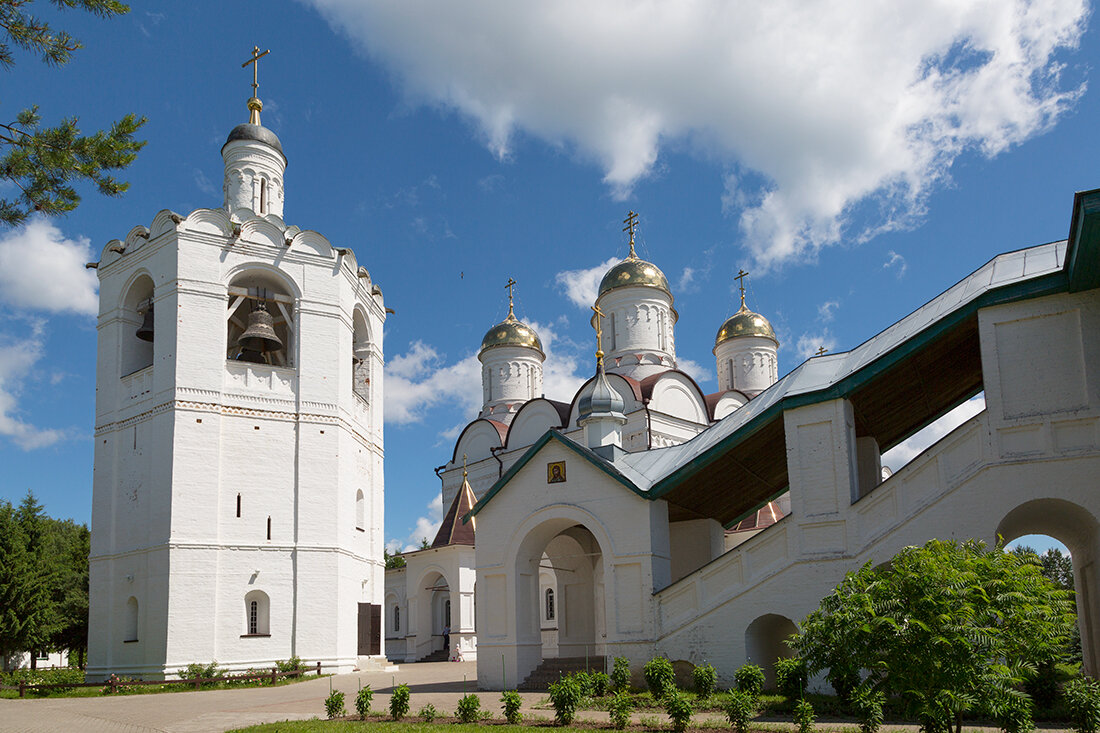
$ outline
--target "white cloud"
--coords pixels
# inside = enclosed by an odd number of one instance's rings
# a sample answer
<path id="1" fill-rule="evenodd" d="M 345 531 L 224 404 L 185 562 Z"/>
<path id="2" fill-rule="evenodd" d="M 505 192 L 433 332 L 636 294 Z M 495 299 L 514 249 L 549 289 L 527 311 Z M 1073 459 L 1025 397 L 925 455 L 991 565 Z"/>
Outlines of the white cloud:
<path id="1" fill-rule="evenodd" d="M 561 271 L 555 277 L 556 282 L 572 303 L 587 311 L 594 305 L 598 292 L 599 283 L 610 268 L 621 261 L 619 258 L 613 257 L 590 268 L 584 269 Z"/>
<path id="2" fill-rule="evenodd" d="M 712 380 L 715 376 L 712 369 L 705 367 L 694 361 L 686 358 L 678 357 L 677 362 L 678 368 L 686 373 L 699 384 L 703 384 Z"/>
<path id="3" fill-rule="evenodd" d="M 836 350 L 837 344 L 836 338 L 830 332 L 827 328 L 819 333 L 805 332 L 798 339 L 795 349 L 800 359 L 804 360 L 816 355 L 819 350 L 824 347 L 828 353 Z"/>
<path id="4" fill-rule="evenodd" d="M 428 511 L 427 515 L 418 517 L 413 528 L 404 538 L 392 538 L 386 542 L 386 549 L 392 553 L 413 551 L 420 548 L 421 540 L 426 538 L 429 543 L 434 539 L 441 525 L 443 516 L 442 497 L 441 493 L 436 495 L 427 506 Z"/>
<path id="5" fill-rule="evenodd" d="M 882 455 L 882 465 L 891 467 L 895 471 L 902 467 L 926 449 L 955 429 L 960 425 L 985 409 L 984 392 L 963 403 Z"/>
<path id="6" fill-rule="evenodd" d="M 49 446 L 66 437 L 65 431 L 38 428 L 21 419 L 18 400 L 23 384 L 43 355 L 44 349 L 44 323 L 38 319 L 31 323 L 31 333 L 23 338 L 12 338 L 10 334 L 0 333 L 0 435 L 10 439 L 23 450 L 31 450 Z"/>
<path id="7" fill-rule="evenodd" d="M 95 259 L 88 239 L 81 237 L 74 239 L 67 239 L 55 225 L 45 219 L 35 219 L 26 225 L 9 231 L 0 236 L 0 302 L 11 306 L 57 313 L 68 312 L 94 316 L 98 313 L 97 278 L 94 272 L 85 268 L 85 263 Z"/>
<path id="8" fill-rule="evenodd" d="M 891 269 L 896 268 L 896 275 L 898 279 L 902 278 L 906 272 L 907 266 L 905 258 L 901 255 L 892 250 L 887 253 L 887 260 L 883 265 L 883 269 Z"/>
<path id="9" fill-rule="evenodd" d="M 677 285 L 677 290 L 683 292 L 688 292 L 693 282 L 696 270 L 691 267 L 685 267 L 682 272 Z"/>
<path id="10" fill-rule="evenodd" d="M 215 195 L 217 191 L 213 184 L 203 171 L 196 167 L 193 172 L 195 184 L 201 192 L 210 195 Z"/>
<path id="11" fill-rule="evenodd" d="M 311 0 L 332 25 L 396 74 L 410 102 L 453 108 L 474 121 L 494 155 L 508 157 L 517 130 L 571 149 L 598 163 L 613 194 L 622 197 L 653 170 L 663 144 L 696 150 L 728 172 L 723 204 L 737 219 L 746 245 L 762 268 L 812 256 L 823 246 L 912 225 L 922 216 L 930 192 L 947 178 L 954 159 L 967 150 L 993 156 L 1048 129 L 1076 102 L 1085 88 L 1061 81 L 1064 51 L 1075 48 L 1085 28 L 1089 8 L 1084 0 L 964 0 L 931 4 L 918 0 L 861 5 L 858 12 L 834 0 L 776 0 L 766 3 L 691 2 L 471 0 L 465 3 Z M 867 224 L 852 221 L 856 207 L 874 213 Z"/>
<path id="12" fill-rule="evenodd" d="M 820 304 L 818 308 L 818 320 L 824 323 L 830 322 L 834 319 L 836 310 L 839 306 L 839 302 L 834 300 Z"/>

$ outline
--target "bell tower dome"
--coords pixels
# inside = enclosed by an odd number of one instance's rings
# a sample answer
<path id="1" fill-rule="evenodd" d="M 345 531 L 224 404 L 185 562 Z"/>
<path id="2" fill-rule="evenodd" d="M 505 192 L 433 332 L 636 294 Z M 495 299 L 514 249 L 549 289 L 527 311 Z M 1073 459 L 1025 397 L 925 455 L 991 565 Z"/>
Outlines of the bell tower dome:
<path id="1" fill-rule="evenodd" d="M 235 219 L 243 209 L 259 215 L 273 215 L 282 220 L 284 199 L 283 182 L 287 162 L 278 135 L 261 125 L 260 117 L 263 105 L 257 95 L 258 91 L 257 73 L 258 59 L 269 52 L 260 53 L 258 47 L 253 50 L 253 57 L 245 65 L 252 64 L 254 74 L 253 93 L 247 104 L 249 111 L 249 121 L 238 125 L 231 130 L 221 151 L 224 163 L 224 207 Z"/>
<path id="2" fill-rule="evenodd" d="M 606 316 L 604 333 L 608 364 L 607 371 L 640 380 L 657 373 L 676 367 L 674 328 L 678 315 L 673 306 L 673 297 L 666 277 L 657 266 L 638 257 L 635 252 L 634 236 L 637 224 L 637 214 L 631 210 L 623 230 L 629 232 L 629 253 L 626 259 L 611 268 L 601 280 L 596 305 Z"/>
<path id="3" fill-rule="evenodd" d="M 538 334 L 529 326 L 515 317 L 513 297 L 514 280 L 509 279 L 507 286 L 509 293 L 509 311 L 506 319 L 489 329 L 484 336 L 478 356 L 482 364 L 483 406 L 479 416 L 508 424 L 522 405 L 542 394 L 543 364 L 545 357 Z"/>

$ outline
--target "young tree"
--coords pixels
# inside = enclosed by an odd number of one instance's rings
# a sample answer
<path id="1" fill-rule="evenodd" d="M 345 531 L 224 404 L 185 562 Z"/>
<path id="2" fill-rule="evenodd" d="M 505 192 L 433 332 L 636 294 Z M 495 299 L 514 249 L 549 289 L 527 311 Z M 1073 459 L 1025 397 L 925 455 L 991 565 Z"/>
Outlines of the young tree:
<path id="1" fill-rule="evenodd" d="M 51 649 L 68 650 L 70 661 L 83 669 L 88 637 L 89 575 L 90 532 L 86 526 L 72 521 L 50 519 L 50 533 L 58 566 L 51 589 L 51 598 L 57 619 L 50 642 Z"/>
<path id="2" fill-rule="evenodd" d="M 404 567 L 406 566 L 406 562 L 403 556 L 399 553 L 395 553 L 391 554 L 388 550 L 384 548 L 384 553 L 385 569 L 391 569 Z"/>
<path id="3" fill-rule="evenodd" d="M 19 612 L 25 621 L 23 637 L 24 650 L 31 652 L 31 669 L 36 668 L 37 655 L 32 652 L 49 650 L 51 639 L 57 626 L 57 616 L 52 597 L 52 591 L 58 569 L 57 561 L 50 535 L 50 524 L 42 506 L 29 489 L 15 514 L 25 540 L 26 555 L 31 564 L 27 572 L 26 590 Z"/>
<path id="4" fill-rule="evenodd" d="M 11 657 L 26 650 L 25 634 L 28 621 L 22 614 L 31 581 L 32 564 L 26 550 L 26 539 L 11 503 L 7 501 L 0 501 L 0 659 L 6 672 Z"/>
<path id="5" fill-rule="evenodd" d="M 13 121 L 0 125 L 0 181 L 7 181 L 15 192 L 14 196 L 0 199 L 0 223 L 19 225 L 33 212 L 55 216 L 73 210 L 81 200 L 72 184 L 81 181 L 92 182 L 102 195 L 117 196 L 126 191 L 129 185 L 110 174 L 128 166 L 145 143 L 133 137 L 146 120 L 129 113 L 108 129 L 86 136 L 81 134 L 76 116 L 64 119 L 55 127 L 43 127 L 36 105 L 19 113 Z M 13 46 L 41 56 L 44 63 L 60 66 L 68 62 L 73 52 L 81 48 L 81 43 L 64 31 L 55 31 L 45 21 L 30 14 L 27 8 L 34 0 L 0 0 L 0 67 L 11 69 L 15 62 Z M 116 0 L 52 0 L 60 8 L 78 8 L 103 17 L 125 14 L 130 9 Z"/>
<path id="6" fill-rule="evenodd" d="M 830 677 L 865 670 L 868 687 L 901 697 L 928 733 L 960 732 L 962 714 L 978 709 L 995 717 L 1025 701 L 1017 686 L 1035 674 L 1038 666 L 1061 655 L 1075 620 L 1070 592 L 1059 588 L 1042 575 L 1040 567 L 1021 555 L 986 549 L 984 543 L 973 541 L 961 543 L 933 540 L 921 547 L 904 548 L 884 570 L 873 571 L 869 564 L 851 574 L 803 621 L 802 632 L 791 640 L 813 674 L 828 667 Z"/>

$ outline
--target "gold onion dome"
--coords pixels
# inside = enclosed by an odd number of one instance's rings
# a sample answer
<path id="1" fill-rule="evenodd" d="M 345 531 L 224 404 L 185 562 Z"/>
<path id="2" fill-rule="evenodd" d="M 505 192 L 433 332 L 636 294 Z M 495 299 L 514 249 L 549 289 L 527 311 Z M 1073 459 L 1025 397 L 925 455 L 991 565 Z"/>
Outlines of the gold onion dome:
<path id="1" fill-rule="evenodd" d="M 738 337 L 753 336 L 768 338 L 778 345 L 778 341 L 770 322 L 763 316 L 748 309 L 743 301 L 740 310 L 724 322 L 716 335 L 715 348 L 727 341 Z"/>
<path id="2" fill-rule="evenodd" d="M 599 295 L 621 287 L 634 286 L 652 287 L 663 291 L 671 295 L 669 284 L 666 277 L 656 265 L 641 259 L 632 254 L 626 259 L 611 268 L 602 278 L 599 288 Z"/>
<path id="3" fill-rule="evenodd" d="M 482 352 L 490 348 L 501 346 L 516 346 L 534 349 L 544 356 L 541 342 L 536 332 L 526 324 L 518 320 L 510 310 L 507 318 L 487 331 L 483 339 L 481 347 Z"/>

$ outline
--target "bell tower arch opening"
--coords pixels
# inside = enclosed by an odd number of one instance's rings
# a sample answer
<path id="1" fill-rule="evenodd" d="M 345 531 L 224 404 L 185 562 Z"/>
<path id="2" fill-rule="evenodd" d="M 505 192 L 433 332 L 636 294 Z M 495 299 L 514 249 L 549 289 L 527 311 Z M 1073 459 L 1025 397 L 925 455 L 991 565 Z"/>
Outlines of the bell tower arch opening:
<path id="1" fill-rule="evenodd" d="M 120 350 L 120 376 L 126 376 L 153 365 L 155 329 L 153 304 L 154 284 L 150 276 L 143 273 L 135 278 L 127 290 L 120 307 L 121 334 L 119 340 Z"/>
<path id="2" fill-rule="evenodd" d="M 231 281 L 228 290 L 226 359 L 293 368 L 296 344 L 294 310 L 295 300 L 289 287 L 280 275 L 266 270 L 252 270 L 236 275 Z"/>
<path id="3" fill-rule="evenodd" d="M 1100 638 L 1100 596 L 1094 580 L 1097 570 L 1096 564 L 1100 557 L 1100 522 L 1086 509 L 1072 502 L 1055 498 L 1043 498 L 1026 502 L 1009 511 L 997 526 L 996 535 L 1007 544 L 1032 535 L 1045 535 L 1056 540 L 1066 547 L 1072 564 L 1073 587 L 1077 609 L 1077 618 L 1082 658 L 1082 672 L 1093 677 L 1100 671 L 1100 650 L 1096 647 Z"/>

